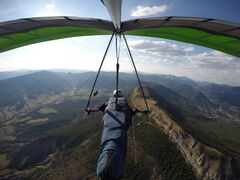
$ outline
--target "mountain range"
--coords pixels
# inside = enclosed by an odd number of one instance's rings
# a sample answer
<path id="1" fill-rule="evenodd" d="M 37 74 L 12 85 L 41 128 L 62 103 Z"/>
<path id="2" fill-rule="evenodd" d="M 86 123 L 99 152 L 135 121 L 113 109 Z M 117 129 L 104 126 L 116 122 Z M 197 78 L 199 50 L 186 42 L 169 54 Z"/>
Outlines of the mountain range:
<path id="1" fill-rule="evenodd" d="M 0 80 L 0 142 L 0 176 L 7 178 L 14 177 L 29 177 L 36 180 L 37 175 L 43 179 L 61 177 L 61 170 L 70 176 L 72 167 L 84 171 L 80 173 L 81 177 L 93 178 L 98 151 L 96 151 L 99 142 L 101 130 L 100 115 L 93 115 L 87 116 L 83 113 L 96 72 L 86 72 L 78 73 L 60 72 L 40 71 Z M 167 75 L 159 75 L 139 74 L 146 91 L 148 98 L 156 101 L 156 105 L 164 111 L 170 118 L 201 143 L 216 149 L 230 158 L 235 157 L 237 164 L 233 167 L 239 168 L 240 150 L 239 134 L 240 122 L 240 87 L 235 87 L 203 82 L 197 82 L 187 78 Z M 164 157 L 158 153 L 158 148 L 163 149 L 168 147 L 172 149 L 167 159 L 174 162 L 173 153 L 181 159 L 182 155 L 176 146 L 167 140 L 167 136 L 156 127 L 144 119 L 137 118 L 136 122 L 140 123 L 149 131 L 137 129 L 139 134 L 146 134 L 146 138 L 139 135 L 138 142 L 138 155 L 144 158 L 138 161 L 144 161 L 144 159 L 155 167 L 155 175 L 150 167 L 143 166 L 146 170 L 145 174 L 141 171 L 141 167 L 133 161 L 136 161 L 129 157 L 127 163 L 126 178 L 150 177 L 160 177 L 164 179 L 173 178 L 176 168 L 182 169 L 174 179 L 195 178 L 194 171 L 182 158 L 182 164 L 176 164 L 180 167 L 175 167 L 171 164 L 165 170 L 162 163 Z M 106 101 L 115 87 L 115 73 L 109 72 L 101 72 L 96 88 L 99 92 L 97 96 L 92 98 L 91 106 L 97 106 Z M 135 75 L 131 73 L 120 73 L 119 86 L 131 100 L 130 95 L 134 88 L 138 86 Z M 162 145 L 157 139 L 149 132 L 154 132 L 165 141 Z M 129 153 L 134 156 L 134 146 L 129 145 Z M 88 151 L 88 147 L 93 151 L 92 155 L 88 153 L 85 158 L 81 156 Z M 150 139 L 154 139 L 159 144 L 146 144 Z M 86 164 L 80 164 L 73 159 L 79 155 L 79 161 Z M 61 165 L 65 161 L 66 171 Z M 132 142 L 131 133 L 128 141 Z M 146 151 L 147 155 L 143 156 Z M 47 171 L 43 172 L 46 167 Z"/>

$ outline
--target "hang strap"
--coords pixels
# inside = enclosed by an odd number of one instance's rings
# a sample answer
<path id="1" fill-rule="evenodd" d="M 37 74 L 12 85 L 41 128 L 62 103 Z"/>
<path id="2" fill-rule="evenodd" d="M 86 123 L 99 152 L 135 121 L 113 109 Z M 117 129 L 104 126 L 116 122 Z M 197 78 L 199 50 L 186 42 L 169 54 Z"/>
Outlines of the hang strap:
<path id="1" fill-rule="evenodd" d="M 119 87 L 118 89 L 119 85 L 119 70 L 120 66 L 119 61 L 120 52 L 121 40 L 121 34 L 117 34 L 115 35 L 116 39 L 116 57 L 117 61 L 116 66 L 116 89 L 117 95 L 115 101 L 115 110 L 118 110 L 118 91 Z M 118 42 L 118 35 L 119 37 L 119 45 Z"/>

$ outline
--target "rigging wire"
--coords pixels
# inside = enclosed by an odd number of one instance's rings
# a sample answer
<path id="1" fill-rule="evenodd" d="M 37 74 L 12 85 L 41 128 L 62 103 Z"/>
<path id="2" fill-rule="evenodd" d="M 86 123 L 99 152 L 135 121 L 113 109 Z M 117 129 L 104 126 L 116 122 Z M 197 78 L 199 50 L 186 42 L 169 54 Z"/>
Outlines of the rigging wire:
<path id="1" fill-rule="evenodd" d="M 139 83 L 141 92 L 144 99 L 145 105 L 148 112 L 149 110 L 149 108 L 146 100 L 146 96 L 145 96 L 141 82 L 136 68 L 132 55 L 130 50 L 125 36 L 123 32 L 122 35 L 124 39 L 128 52 L 134 68 L 137 78 L 138 82 Z"/>
<path id="2" fill-rule="evenodd" d="M 114 36 L 114 33 L 112 33 L 112 35 L 110 39 L 107 47 L 103 57 L 98 71 L 92 87 L 88 100 L 86 107 L 85 111 L 86 109 L 86 112 L 90 104 L 91 99 L 95 86 L 101 70 L 103 64 L 108 51 L 111 44 L 112 40 Z"/>
<path id="3" fill-rule="evenodd" d="M 124 33 L 115 33 L 113 32 L 103 57 L 98 71 L 92 87 L 91 92 L 89 96 L 86 108 L 86 112 L 88 108 L 89 107 L 92 95 L 98 78 L 103 64 L 108 51 L 111 44 L 112 40 L 115 34 L 116 42 L 116 57 L 117 61 L 116 68 L 116 90 L 118 95 L 119 77 L 119 70 L 120 64 L 119 66 L 119 61 L 121 42 L 121 36 L 123 36 L 128 53 L 132 62 L 132 64 L 134 68 L 137 78 L 140 88 L 142 95 L 143 96 L 147 112 L 148 110 L 149 112 L 149 108 L 146 99 L 141 82 L 135 65 L 132 55 L 130 50 L 125 36 Z M 118 107 L 118 96 L 117 94 L 115 101 L 115 108 L 117 111 Z M 119 45 L 118 42 L 118 37 L 119 39 Z"/>

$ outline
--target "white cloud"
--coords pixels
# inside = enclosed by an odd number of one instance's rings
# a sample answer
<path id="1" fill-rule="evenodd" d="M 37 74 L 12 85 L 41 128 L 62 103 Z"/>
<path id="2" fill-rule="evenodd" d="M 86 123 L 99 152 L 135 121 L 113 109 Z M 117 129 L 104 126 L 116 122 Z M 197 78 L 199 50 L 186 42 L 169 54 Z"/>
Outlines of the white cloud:
<path id="1" fill-rule="evenodd" d="M 199 68 L 210 69 L 229 70 L 236 70 L 240 68 L 239 58 L 217 51 L 214 50 L 210 52 L 205 52 L 197 54 L 190 56 L 187 57 L 188 62 L 194 66 Z M 240 72 L 240 70 L 239 69 L 239 74 Z"/>
<path id="2" fill-rule="evenodd" d="M 207 81 L 226 84 L 235 85 L 240 85 L 239 78 L 240 80 L 240 59 L 230 55 L 214 50 L 207 49 L 199 51 L 197 47 L 191 45 L 176 43 L 170 41 L 166 41 L 162 40 L 161 41 L 151 40 L 141 39 L 143 40 L 132 40 L 128 42 L 133 52 L 133 54 L 137 59 L 141 56 L 141 62 L 143 69 L 147 68 L 150 72 L 155 73 L 160 73 L 171 74 L 179 76 L 186 76 L 192 78 L 196 80 Z"/>
<path id="3" fill-rule="evenodd" d="M 165 56 L 167 57 L 172 56 L 170 57 L 177 56 L 184 56 L 186 53 L 195 51 L 194 50 L 194 47 L 190 46 L 179 45 L 162 40 L 160 41 L 141 40 L 133 40 L 135 41 L 130 41 L 129 43 L 132 48 L 140 52 L 146 53 L 150 55 L 157 56 Z"/>
<path id="4" fill-rule="evenodd" d="M 60 9 L 55 6 L 55 4 L 51 3 L 47 4 L 44 8 L 40 8 L 38 9 L 34 12 L 34 16 L 39 16 L 37 17 L 46 16 L 62 16 L 63 14 L 63 13 Z"/>
<path id="5" fill-rule="evenodd" d="M 196 52 L 194 46 L 191 45 L 179 44 L 163 40 L 158 41 L 154 40 L 155 41 L 142 39 L 140 40 L 135 40 L 129 41 L 129 44 L 134 51 L 137 51 L 138 55 L 140 53 L 145 56 L 145 59 L 154 59 L 153 62 L 157 62 L 172 63 L 174 62 L 186 67 L 186 68 L 217 69 L 221 70 L 240 69 L 240 65 L 239 58 L 214 50 L 207 50 L 207 48 L 205 52 Z"/>
<path id="6" fill-rule="evenodd" d="M 48 10 L 53 10 L 55 7 L 55 5 L 53 4 L 47 4 L 46 7 Z"/>
<path id="7" fill-rule="evenodd" d="M 153 6 L 151 7 L 139 5 L 140 6 L 138 6 L 131 12 L 131 16 L 136 17 L 142 16 L 146 16 L 165 13 L 169 8 L 167 5 Z"/>

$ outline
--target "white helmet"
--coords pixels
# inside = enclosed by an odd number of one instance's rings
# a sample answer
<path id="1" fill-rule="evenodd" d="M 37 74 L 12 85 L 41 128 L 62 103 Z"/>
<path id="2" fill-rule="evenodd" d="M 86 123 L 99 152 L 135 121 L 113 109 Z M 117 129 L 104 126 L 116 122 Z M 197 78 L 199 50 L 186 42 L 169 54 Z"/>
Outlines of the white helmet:
<path id="1" fill-rule="evenodd" d="M 118 89 L 119 90 L 114 90 L 113 93 L 113 97 L 119 96 L 117 97 L 123 97 L 123 95 L 122 91 Z"/>

